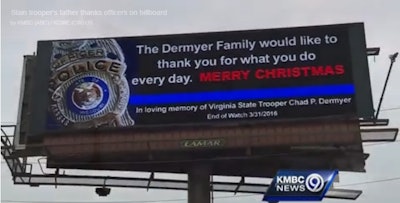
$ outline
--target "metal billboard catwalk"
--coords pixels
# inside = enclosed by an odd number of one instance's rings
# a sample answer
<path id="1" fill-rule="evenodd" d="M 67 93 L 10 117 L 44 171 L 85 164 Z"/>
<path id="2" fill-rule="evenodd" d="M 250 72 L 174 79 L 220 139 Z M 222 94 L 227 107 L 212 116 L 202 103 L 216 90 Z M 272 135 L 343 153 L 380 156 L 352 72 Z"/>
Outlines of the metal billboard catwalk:
<path id="1" fill-rule="evenodd" d="M 165 179 L 155 178 L 153 171 L 148 178 L 138 177 L 124 177 L 112 176 L 114 177 L 106 176 L 72 175 L 59 174 L 58 170 L 53 174 L 36 174 L 32 172 L 34 165 L 27 162 L 27 157 L 20 157 L 15 155 L 15 148 L 13 144 L 14 136 L 16 125 L 2 125 L 1 130 L 2 134 L 1 139 L 2 144 L 1 151 L 2 155 L 6 162 L 11 172 L 13 178 L 14 184 L 29 185 L 35 187 L 43 185 L 58 186 L 84 186 L 105 188 L 110 187 L 138 188 L 153 189 L 187 190 L 191 187 L 190 181 L 171 178 L 172 179 Z M 383 128 L 378 126 L 385 126 L 389 123 L 387 119 L 380 119 L 378 120 L 364 120 L 360 121 L 362 142 L 392 142 L 396 140 L 399 129 L 395 128 Z M 267 191 L 269 184 L 261 184 L 249 183 L 245 181 L 247 177 L 241 177 L 240 181 L 236 183 L 221 181 L 210 181 L 210 190 L 217 192 L 231 192 L 235 194 L 240 193 L 263 194 Z M 359 190 L 354 190 L 331 188 L 326 195 L 327 198 L 334 198 L 354 200 L 363 192 Z M 365 154 L 365 158 L 368 158 L 369 154 Z"/>

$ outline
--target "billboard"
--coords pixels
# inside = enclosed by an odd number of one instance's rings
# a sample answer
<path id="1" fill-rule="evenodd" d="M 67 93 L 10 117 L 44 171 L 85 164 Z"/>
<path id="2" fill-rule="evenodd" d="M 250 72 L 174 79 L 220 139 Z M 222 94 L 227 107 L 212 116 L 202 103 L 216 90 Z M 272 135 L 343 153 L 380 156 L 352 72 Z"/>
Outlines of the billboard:
<path id="1" fill-rule="evenodd" d="M 117 127 L 196 124 L 203 123 L 244 122 L 256 120 L 272 120 L 354 115 L 361 117 L 373 117 L 373 111 L 366 52 L 363 23 L 335 25 L 258 30 L 186 34 L 131 37 L 44 41 L 38 41 L 38 74 L 36 87 L 38 98 L 33 99 L 37 105 L 34 132 L 43 132 L 51 130 L 82 129 L 105 127 Z"/>

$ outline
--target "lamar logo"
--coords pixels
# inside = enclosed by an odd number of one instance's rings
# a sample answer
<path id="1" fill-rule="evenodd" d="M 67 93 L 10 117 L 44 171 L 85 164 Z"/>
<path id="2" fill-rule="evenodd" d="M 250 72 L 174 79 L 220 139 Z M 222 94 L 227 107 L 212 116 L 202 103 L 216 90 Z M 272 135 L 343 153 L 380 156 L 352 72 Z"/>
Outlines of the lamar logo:
<path id="1" fill-rule="evenodd" d="M 224 140 L 220 139 L 213 139 L 211 140 L 186 140 L 181 142 L 181 146 L 184 148 L 196 148 L 213 147 L 220 147 L 224 145 Z"/>

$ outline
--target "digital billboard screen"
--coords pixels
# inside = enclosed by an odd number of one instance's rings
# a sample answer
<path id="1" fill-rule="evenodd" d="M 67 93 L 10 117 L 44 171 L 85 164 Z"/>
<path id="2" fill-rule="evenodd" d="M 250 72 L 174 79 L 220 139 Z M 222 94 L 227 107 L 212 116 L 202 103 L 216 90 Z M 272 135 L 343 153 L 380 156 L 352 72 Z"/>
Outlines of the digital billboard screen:
<path id="1" fill-rule="evenodd" d="M 97 127 L 120 127 L 212 123 L 263 120 L 292 119 L 344 115 L 371 116 L 373 111 L 371 99 L 363 23 L 336 25 L 257 30 L 168 35 L 45 41 L 38 41 L 39 72 L 45 72 L 47 77 L 42 86 L 47 88 L 41 109 L 46 109 L 45 122 L 46 130 L 67 129 L 83 129 Z"/>

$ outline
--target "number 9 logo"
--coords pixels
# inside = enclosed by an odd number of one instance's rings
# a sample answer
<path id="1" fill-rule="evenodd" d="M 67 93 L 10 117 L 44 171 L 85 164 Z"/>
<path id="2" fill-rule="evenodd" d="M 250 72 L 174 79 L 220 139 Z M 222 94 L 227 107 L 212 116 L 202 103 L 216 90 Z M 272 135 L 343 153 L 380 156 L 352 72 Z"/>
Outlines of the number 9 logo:
<path id="1" fill-rule="evenodd" d="M 315 192 L 313 193 L 320 192 L 324 187 L 324 180 L 322 176 L 316 173 L 312 173 L 314 174 L 311 174 L 306 178 L 305 185 L 308 191 L 309 190 L 311 192 Z"/>

